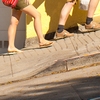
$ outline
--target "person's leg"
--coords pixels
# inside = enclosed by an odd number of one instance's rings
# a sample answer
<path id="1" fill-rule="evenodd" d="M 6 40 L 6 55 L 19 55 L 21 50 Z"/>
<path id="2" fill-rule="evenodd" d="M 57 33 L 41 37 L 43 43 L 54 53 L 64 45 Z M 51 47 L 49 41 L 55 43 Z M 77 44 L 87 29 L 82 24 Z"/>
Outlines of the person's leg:
<path id="1" fill-rule="evenodd" d="M 70 12 L 72 8 L 76 2 L 76 1 L 73 0 L 74 1 L 70 2 L 69 1 L 65 3 L 65 4 L 62 9 L 60 15 L 58 27 L 56 33 L 56 37 L 63 37 L 64 35 L 65 34 L 66 34 L 65 37 L 68 36 L 73 36 L 73 34 L 71 34 L 68 32 L 64 30 L 64 27 L 67 20 L 69 16 Z M 62 35 L 61 36 L 61 34 L 62 34 Z M 71 1 L 71 0 L 70 0 L 70 1 Z"/>
<path id="2" fill-rule="evenodd" d="M 87 14 L 88 17 L 93 18 L 94 13 L 97 7 L 100 0 L 90 0 L 88 11 L 88 16 Z"/>
<path id="3" fill-rule="evenodd" d="M 86 20 L 86 26 L 84 26 L 88 29 L 89 28 L 100 29 L 100 24 L 99 24 L 95 22 L 93 22 L 93 16 L 97 7 L 100 0 L 90 0 L 89 4 L 87 17 Z"/>
<path id="4" fill-rule="evenodd" d="M 19 22 L 20 17 L 22 12 L 18 10 L 18 11 L 14 9 L 12 9 L 12 13 L 11 20 L 8 30 L 8 42 L 9 40 L 8 48 L 8 52 L 22 52 L 16 48 L 14 43 L 15 41 L 16 30 Z"/>
<path id="5" fill-rule="evenodd" d="M 44 38 L 42 31 L 41 19 L 41 15 L 40 14 L 34 6 L 30 5 L 22 9 L 22 11 L 31 16 L 34 18 L 34 27 L 39 41 L 39 45 L 42 47 L 43 46 L 48 46 L 52 44 L 53 42 L 46 40 Z"/>
<path id="6" fill-rule="evenodd" d="M 71 10 L 73 6 L 73 2 L 68 2 L 67 4 L 66 2 L 62 9 L 60 14 L 59 23 L 57 30 L 59 33 L 63 31 L 64 27 L 65 24 L 67 20 Z"/>
<path id="7" fill-rule="evenodd" d="M 76 2 L 69 2 L 65 3 L 65 4 L 62 9 L 60 15 L 59 21 L 59 25 L 65 25 L 66 22 L 69 16 L 71 10 L 75 3 Z"/>

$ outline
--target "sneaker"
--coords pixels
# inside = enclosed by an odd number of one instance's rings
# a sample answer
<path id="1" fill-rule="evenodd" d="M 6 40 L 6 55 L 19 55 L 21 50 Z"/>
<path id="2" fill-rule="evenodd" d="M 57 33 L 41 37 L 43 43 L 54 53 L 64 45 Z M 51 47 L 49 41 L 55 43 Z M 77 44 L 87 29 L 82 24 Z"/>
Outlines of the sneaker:
<path id="1" fill-rule="evenodd" d="M 91 23 L 87 25 L 86 23 L 85 26 L 86 29 L 95 30 L 99 30 L 100 28 L 100 24 L 96 22 L 92 21 Z"/>
<path id="2" fill-rule="evenodd" d="M 60 33 L 59 34 L 56 30 L 55 36 L 56 35 L 55 39 L 60 39 L 73 36 L 75 34 L 71 33 L 67 32 L 69 31 L 64 30 Z"/>

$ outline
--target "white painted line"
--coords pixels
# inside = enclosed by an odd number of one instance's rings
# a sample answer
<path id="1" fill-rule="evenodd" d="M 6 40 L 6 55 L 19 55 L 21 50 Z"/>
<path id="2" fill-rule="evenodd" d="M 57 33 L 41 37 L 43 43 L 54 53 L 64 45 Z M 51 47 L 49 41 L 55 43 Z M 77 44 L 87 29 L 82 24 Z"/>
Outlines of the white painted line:
<path id="1" fill-rule="evenodd" d="M 95 97 L 97 98 L 88 99 L 91 100 L 100 100 L 100 97 Z"/>

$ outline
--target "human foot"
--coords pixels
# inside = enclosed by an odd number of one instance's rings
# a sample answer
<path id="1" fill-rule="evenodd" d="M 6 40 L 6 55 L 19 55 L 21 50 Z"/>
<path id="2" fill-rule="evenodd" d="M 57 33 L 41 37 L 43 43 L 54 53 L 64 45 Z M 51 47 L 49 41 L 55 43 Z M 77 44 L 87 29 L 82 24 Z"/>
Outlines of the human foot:
<path id="1" fill-rule="evenodd" d="M 74 34 L 69 32 L 65 30 L 64 30 L 60 33 L 59 34 L 56 30 L 55 36 L 56 35 L 55 39 L 62 39 L 68 37 L 74 36 Z"/>
<path id="2" fill-rule="evenodd" d="M 53 44 L 53 42 L 51 41 L 45 40 L 40 43 L 39 44 L 39 45 L 41 48 L 46 47 L 52 46 Z"/>
<path id="3" fill-rule="evenodd" d="M 19 53 L 24 52 L 16 48 L 15 48 L 10 49 L 9 47 L 8 52 L 9 53 Z"/>
<path id="4" fill-rule="evenodd" d="M 85 28 L 91 30 L 100 30 L 100 24 L 96 22 L 92 21 L 91 23 L 87 25 L 88 24 L 85 24 Z"/>

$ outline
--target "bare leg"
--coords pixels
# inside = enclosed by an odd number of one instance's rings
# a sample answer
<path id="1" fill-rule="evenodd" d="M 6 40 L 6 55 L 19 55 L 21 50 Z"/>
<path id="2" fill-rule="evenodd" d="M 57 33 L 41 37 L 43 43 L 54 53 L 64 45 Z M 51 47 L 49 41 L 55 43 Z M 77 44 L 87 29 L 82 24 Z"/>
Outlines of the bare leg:
<path id="1" fill-rule="evenodd" d="M 48 45 L 52 44 L 52 42 L 44 39 L 42 31 L 41 18 L 40 14 L 34 6 L 30 5 L 21 10 L 23 11 L 34 18 L 34 25 L 35 29 L 39 42 L 39 44 L 40 46 L 44 44 L 50 44 Z"/>
<path id="2" fill-rule="evenodd" d="M 15 40 L 15 38 L 17 26 L 19 22 L 20 17 L 22 12 L 20 11 L 14 10 L 13 8 L 12 12 L 11 21 L 10 25 L 8 29 L 8 39 L 9 43 L 8 48 L 8 52 L 12 52 L 13 51 L 18 52 L 22 52 L 16 48 L 14 44 Z"/>
<path id="3" fill-rule="evenodd" d="M 87 29 L 91 29 L 94 30 L 92 29 L 96 30 L 100 29 L 100 24 L 96 22 L 93 21 L 93 16 L 96 9 L 100 0 L 90 0 L 89 4 L 87 17 L 86 20 L 85 28 Z"/>
<path id="4" fill-rule="evenodd" d="M 64 29 L 65 24 L 69 16 L 70 12 L 76 1 L 70 1 L 66 3 L 65 4 L 62 9 L 60 15 L 58 26 L 58 27 L 55 34 L 56 36 L 56 38 L 54 39 L 59 39 L 69 37 L 74 35 L 72 32 L 72 34 L 65 30 Z"/>
<path id="5" fill-rule="evenodd" d="M 67 20 L 69 15 L 72 8 L 75 3 L 76 2 L 69 2 L 67 3 L 63 6 L 63 7 L 61 11 L 59 22 L 59 25 L 65 25 L 65 24 Z"/>
<path id="6" fill-rule="evenodd" d="M 88 11 L 88 15 L 87 16 L 91 18 L 93 17 L 95 11 L 100 0 L 90 0 Z"/>

